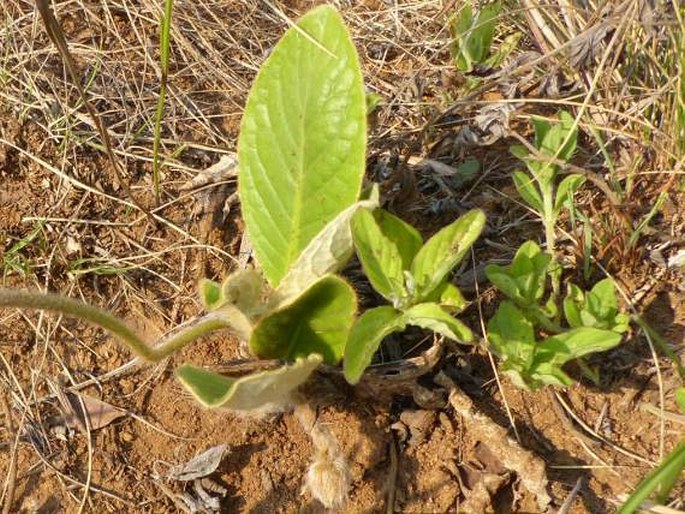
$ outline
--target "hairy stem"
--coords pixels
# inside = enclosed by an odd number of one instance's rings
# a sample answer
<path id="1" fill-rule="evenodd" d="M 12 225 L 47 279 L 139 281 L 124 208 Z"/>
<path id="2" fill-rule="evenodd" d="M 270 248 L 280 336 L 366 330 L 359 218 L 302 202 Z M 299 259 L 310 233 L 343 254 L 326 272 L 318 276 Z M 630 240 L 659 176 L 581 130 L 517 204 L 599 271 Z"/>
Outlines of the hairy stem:
<path id="1" fill-rule="evenodd" d="M 145 359 L 151 361 L 158 361 L 173 353 L 198 338 L 211 332 L 224 328 L 231 328 L 229 321 L 219 312 L 209 313 L 184 326 L 164 337 L 159 345 L 151 347 L 121 320 L 108 312 L 76 300 L 58 295 L 6 289 L 0 289 L 0 307 L 10 307 L 52 311 L 87 321 L 106 330 L 120 339 L 136 353 Z"/>

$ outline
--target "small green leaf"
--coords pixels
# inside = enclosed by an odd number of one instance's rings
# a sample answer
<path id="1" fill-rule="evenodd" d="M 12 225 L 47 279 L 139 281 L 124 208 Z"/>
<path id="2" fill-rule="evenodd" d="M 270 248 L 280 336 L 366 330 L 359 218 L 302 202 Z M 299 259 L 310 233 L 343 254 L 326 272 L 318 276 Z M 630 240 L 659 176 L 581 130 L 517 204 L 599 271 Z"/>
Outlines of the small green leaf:
<path id="1" fill-rule="evenodd" d="M 543 204 L 541 196 L 532 178 L 528 175 L 519 171 L 515 171 L 513 175 L 514 184 L 518 192 L 526 203 L 538 213 L 543 213 Z"/>
<path id="2" fill-rule="evenodd" d="M 199 280 L 198 289 L 201 303 L 207 311 L 211 311 L 215 309 L 223 303 L 223 301 L 221 285 L 214 281 L 204 278 Z"/>
<path id="3" fill-rule="evenodd" d="M 353 216 L 351 225 L 353 238 L 357 254 L 367 277 L 374 289 L 389 301 L 394 303 L 405 297 L 407 293 L 404 288 L 404 279 L 401 255 L 395 243 L 385 236 L 372 213 L 365 209 L 361 209 Z"/>
<path id="4" fill-rule="evenodd" d="M 511 145 L 509 148 L 510 152 L 516 157 L 521 160 L 526 161 L 529 156 L 529 152 L 526 146 L 522 145 Z"/>
<path id="5" fill-rule="evenodd" d="M 563 309 L 566 320 L 570 327 L 575 328 L 583 326 L 580 310 L 584 304 L 584 293 L 579 287 L 571 283 L 569 283 L 567 295 L 563 302 Z"/>
<path id="6" fill-rule="evenodd" d="M 276 358 L 289 360 L 315 353 L 321 354 L 327 364 L 337 364 L 342 357 L 349 332 L 353 324 L 356 310 L 356 297 L 353 289 L 345 280 L 334 275 L 326 275 L 290 303 L 274 311 L 262 318 L 254 328 L 250 342 L 250 347 L 254 354 L 261 358 Z"/>
<path id="7" fill-rule="evenodd" d="M 473 68 L 473 63 L 483 63 L 490 51 L 496 25 L 496 20 L 501 8 L 499 1 L 491 4 L 484 6 L 474 18 L 471 6 L 467 4 L 462 8 L 452 26 L 454 41 L 452 53 L 460 70 L 464 72 L 470 72 Z"/>
<path id="8" fill-rule="evenodd" d="M 422 328 L 431 330 L 455 341 L 465 344 L 473 342 L 473 335 L 471 331 L 468 327 L 448 313 L 439 305 L 434 303 L 422 303 L 412 307 L 403 313 L 402 319 L 404 323 Z"/>
<path id="9" fill-rule="evenodd" d="M 382 99 L 381 95 L 373 92 L 368 92 L 370 93 L 366 93 L 365 100 L 366 98 L 366 112 L 368 116 L 375 112 L 381 103 Z"/>
<path id="10" fill-rule="evenodd" d="M 489 54 L 493 39 L 496 26 L 496 20 L 500 13 L 502 5 L 498 2 L 493 2 L 482 7 L 478 15 L 474 30 L 473 39 L 478 40 L 478 52 L 473 52 L 477 57 L 477 62 L 482 63 Z"/>
<path id="11" fill-rule="evenodd" d="M 510 273 L 514 278 L 518 285 L 520 294 L 531 304 L 536 302 L 543 296 L 545 289 L 546 278 L 549 266 L 552 259 L 550 255 L 542 252 L 539 246 L 533 241 L 527 241 L 519 248 L 509 269 Z"/>
<path id="12" fill-rule="evenodd" d="M 230 274 L 224 281 L 221 287 L 223 301 L 234 305 L 239 309 L 248 315 L 257 310 L 260 303 L 264 282 L 259 272 L 253 269 L 239 269 Z"/>
<path id="13" fill-rule="evenodd" d="M 459 288 L 450 282 L 444 282 L 437 287 L 430 296 L 426 298 L 426 302 L 434 303 L 438 304 L 447 311 L 453 314 L 461 312 L 467 307 L 468 303 L 463 296 Z"/>
<path id="14" fill-rule="evenodd" d="M 614 282 L 610 277 L 602 280 L 595 285 L 587 296 L 587 302 L 588 310 L 594 314 L 599 319 L 608 321 L 615 317 L 618 310 L 618 302 Z"/>
<path id="15" fill-rule="evenodd" d="M 506 267 L 501 266 L 494 264 L 488 264 L 485 268 L 485 275 L 492 284 L 509 298 L 516 301 L 518 303 L 525 302 L 525 299 L 521 296 L 517 282 L 511 275 Z"/>
<path id="16" fill-rule="evenodd" d="M 358 383 L 364 371 L 370 364 L 383 339 L 392 332 L 403 330 L 402 315 L 399 311 L 389 306 L 380 306 L 366 311 L 357 321 L 350 334 L 349 340 L 345 348 L 345 354 L 343 366 L 345 379 L 351 384 Z"/>
<path id="17" fill-rule="evenodd" d="M 245 108 L 238 141 L 239 171 L 239 191 L 246 228 L 257 259 L 269 283 L 275 288 L 302 252 L 324 227 L 358 198 L 365 169 L 366 127 L 366 99 L 357 52 L 340 14 L 331 6 L 323 5 L 309 11 L 281 39 L 262 66 L 251 89 Z"/>
<path id="18" fill-rule="evenodd" d="M 681 388 L 676 389 L 675 394 L 676 401 L 679 408 L 681 412 L 685 414 L 685 387 L 681 387 Z"/>
<path id="19" fill-rule="evenodd" d="M 566 201 L 573 202 L 573 193 L 584 183 L 585 179 L 582 175 L 572 174 L 564 178 L 558 186 L 554 203 L 554 216 L 556 217 L 560 213 L 562 208 Z"/>
<path id="20" fill-rule="evenodd" d="M 548 338 L 538 344 L 535 359 L 535 363 L 546 361 L 562 365 L 569 361 L 589 354 L 608 350 L 618 345 L 621 340 L 621 335 L 609 330 L 599 329 L 592 327 L 580 327 Z"/>
<path id="21" fill-rule="evenodd" d="M 533 124 L 535 135 L 535 146 L 538 150 L 542 149 L 546 138 L 548 134 L 552 127 L 552 124 L 547 120 L 536 116 L 531 119 L 531 123 Z"/>
<path id="22" fill-rule="evenodd" d="M 481 210 L 475 209 L 470 211 L 451 224 L 441 230 L 427 241 L 425 245 L 420 249 L 411 265 L 411 274 L 416 282 L 416 300 L 420 301 L 430 295 L 443 281 L 446 276 L 462 259 L 481 233 L 485 223 L 485 215 Z"/>
<path id="23" fill-rule="evenodd" d="M 511 264 L 505 268 L 495 265 L 486 265 L 485 272 L 489 280 L 522 308 L 529 308 L 534 307 L 544 294 L 548 268 L 551 261 L 551 256 L 542 252 L 539 246 L 534 241 L 528 241 L 519 248 Z"/>
<path id="24" fill-rule="evenodd" d="M 253 374 L 238 378 L 231 378 L 191 365 L 183 365 L 176 370 L 177 377 L 190 393 L 205 406 L 210 408 L 221 407 L 236 411 L 251 411 L 272 405 L 282 407 L 286 407 L 291 401 L 290 394 L 305 382 L 322 361 L 322 356 L 313 354 L 305 358 L 299 359 L 293 364 L 276 369 Z"/>
<path id="25" fill-rule="evenodd" d="M 526 371 L 532 362 L 536 342 L 533 325 L 512 302 L 504 301 L 500 305 L 495 315 L 488 324 L 487 330 L 488 338 L 496 354 L 506 362 L 512 361 L 509 365 Z"/>
<path id="26" fill-rule="evenodd" d="M 419 232 L 413 227 L 396 216 L 383 209 L 375 209 L 374 215 L 384 235 L 395 244 L 401 256 L 403 270 L 409 270 L 413 260 L 423 244 L 423 240 Z"/>

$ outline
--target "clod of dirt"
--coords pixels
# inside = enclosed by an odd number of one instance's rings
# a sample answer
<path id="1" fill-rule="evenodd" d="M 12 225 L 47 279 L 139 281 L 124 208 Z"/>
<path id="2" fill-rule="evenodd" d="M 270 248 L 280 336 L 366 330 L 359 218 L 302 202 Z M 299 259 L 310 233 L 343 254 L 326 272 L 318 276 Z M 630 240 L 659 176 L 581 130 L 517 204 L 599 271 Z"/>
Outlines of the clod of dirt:
<path id="1" fill-rule="evenodd" d="M 437 418 L 436 412 L 424 410 L 405 410 L 400 416 L 400 423 L 404 425 L 409 431 L 409 438 L 408 443 L 411 447 L 424 441 L 431 431 Z"/>

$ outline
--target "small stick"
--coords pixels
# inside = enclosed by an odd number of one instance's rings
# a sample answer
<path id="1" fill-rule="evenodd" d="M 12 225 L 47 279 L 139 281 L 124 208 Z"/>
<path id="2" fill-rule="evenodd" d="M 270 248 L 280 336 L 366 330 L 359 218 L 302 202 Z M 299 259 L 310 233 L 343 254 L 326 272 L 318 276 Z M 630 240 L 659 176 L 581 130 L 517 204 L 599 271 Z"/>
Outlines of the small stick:
<path id="1" fill-rule="evenodd" d="M 448 401 L 457 413 L 463 418 L 464 422 L 480 439 L 487 446 L 495 450 L 498 458 L 506 469 L 513 471 L 518 475 L 522 485 L 536 497 L 540 512 L 544 512 L 551 503 L 551 498 L 547 491 L 548 482 L 545 463 L 540 457 L 522 447 L 516 440 L 509 436 L 507 430 L 494 422 L 486 415 L 478 410 L 471 399 L 444 373 L 440 372 L 435 378 L 435 382 L 449 391 Z"/>

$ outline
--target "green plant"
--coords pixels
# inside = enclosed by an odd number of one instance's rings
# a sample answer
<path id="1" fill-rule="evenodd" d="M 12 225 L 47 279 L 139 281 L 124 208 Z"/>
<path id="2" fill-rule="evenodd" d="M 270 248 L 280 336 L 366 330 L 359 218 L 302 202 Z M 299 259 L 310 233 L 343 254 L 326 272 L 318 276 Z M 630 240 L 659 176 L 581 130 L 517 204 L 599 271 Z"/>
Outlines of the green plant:
<path id="1" fill-rule="evenodd" d="M 97 308 L 61 296 L 0 290 L 0 305 L 53 310 L 84 319 L 111 331 L 147 360 L 161 360 L 196 339 L 215 330 L 230 329 L 246 342 L 256 358 L 276 358 L 295 362 L 278 369 L 236 378 L 225 377 L 185 364 L 177 370 L 178 378 L 206 406 L 222 405 L 237 410 L 281 405 L 322 361 L 332 365 L 340 362 L 357 309 L 355 292 L 345 280 L 333 274 L 354 254 L 349 220 L 357 209 L 377 206 L 377 194 L 358 202 L 365 166 L 366 134 L 366 100 L 356 50 L 338 12 L 324 5 L 307 13 L 285 34 L 259 72 L 249 96 L 242 123 L 238 149 L 240 164 L 239 191 L 246 228 L 265 279 L 255 270 L 238 270 L 221 283 L 205 280 L 200 283 L 200 298 L 208 311 L 151 348 L 119 319 Z"/>
<path id="2" fill-rule="evenodd" d="M 471 5 L 467 1 L 454 19 L 451 25 L 453 40 L 452 55 L 456 65 L 459 70 L 466 73 L 473 71 L 475 64 L 481 64 L 486 62 L 493 41 L 497 18 L 501 10 L 501 4 L 497 2 L 486 5 L 479 10 L 475 16 Z"/>
<path id="3" fill-rule="evenodd" d="M 502 368 L 517 386 L 525 388 L 536 388 L 546 384 L 565 386 L 572 384 L 572 380 L 561 368 L 568 362 L 589 354 L 614 348 L 620 341 L 622 333 L 628 329 L 629 317 L 619 311 L 613 281 L 607 278 L 595 285 L 591 291 L 585 292 L 571 283 L 562 306 L 568 327 L 562 326 L 558 307 L 553 300 L 553 295 L 546 301 L 547 280 L 551 273 L 552 257 L 544 253 L 536 243 L 528 241 L 519 248 L 510 266 L 487 265 L 485 272 L 489 280 L 508 297 L 499 307 L 487 328 L 488 339 L 494 351 L 502 360 Z"/>
<path id="4" fill-rule="evenodd" d="M 528 174 L 521 171 L 515 171 L 513 176 L 515 187 L 523 199 L 540 217 L 544 226 L 548 253 L 553 255 L 556 241 L 555 228 L 558 217 L 566 202 L 571 199 L 574 192 L 584 181 L 584 176 L 577 174 L 568 175 L 557 186 L 556 180 L 561 164 L 570 159 L 575 151 L 577 143 L 577 130 L 574 126 L 574 119 L 569 113 L 562 111 L 558 114 L 559 120 L 556 124 L 540 118 L 533 118 L 535 133 L 534 148 L 523 145 L 515 145 L 510 148 L 511 152 L 526 164 Z"/>
<path id="5" fill-rule="evenodd" d="M 481 210 L 473 210 L 438 232 L 424 244 L 420 235 L 413 227 L 384 210 L 377 210 L 373 213 L 361 208 L 352 219 L 352 233 L 357 254 L 372 287 L 393 305 L 373 308 L 365 312 L 356 322 L 345 350 L 344 373 L 347 380 L 354 384 L 358 381 L 384 338 L 393 332 L 402 331 L 409 325 L 430 329 L 451 339 L 464 343 L 472 342 L 473 335 L 467 327 L 452 316 L 466 308 L 466 302 L 458 288 L 447 280 L 447 275 L 462 259 L 480 234 L 485 223 L 485 217 Z"/>
<path id="6" fill-rule="evenodd" d="M 168 82 L 170 37 L 171 20 L 173 9 L 173 0 L 165 0 L 165 7 L 163 17 L 160 26 L 160 73 L 161 71 L 159 96 L 156 109 L 156 114 L 154 128 L 153 151 L 153 183 L 156 202 L 159 203 L 160 199 L 160 165 L 159 158 L 161 138 L 161 125 L 163 117 Z"/>

